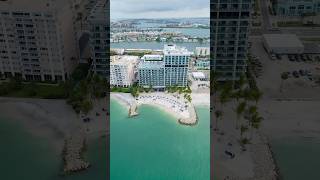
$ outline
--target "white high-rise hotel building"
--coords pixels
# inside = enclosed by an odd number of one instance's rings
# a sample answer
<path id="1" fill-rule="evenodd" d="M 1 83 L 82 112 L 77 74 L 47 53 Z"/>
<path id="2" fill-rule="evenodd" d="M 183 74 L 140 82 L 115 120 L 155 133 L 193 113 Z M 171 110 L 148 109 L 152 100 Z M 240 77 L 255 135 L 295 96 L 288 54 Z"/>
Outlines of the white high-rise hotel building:
<path id="1" fill-rule="evenodd" d="M 123 87 L 127 87 L 131 86 L 134 81 L 135 77 L 135 67 L 138 61 L 139 56 L 113 56 L 111 57 L 110 66 L 110 85 L 114 86 Z"/>
<path id="2" fill-rule="evenodd" d="M 85 5 L 84 0 L 2 0 L 0 3 L 0 75 L 7 77 L 17 76 L 27 80 L 48 81 L 63 80 L 67 79 L 78 62 L 79 56 L 78 43 L 75 25 L 81 4 Z"/>
<path id="3" fill-rule="evenodd" d="M 154 56 L 147 55 L 142 58 L 142 62 L 140 62 L 138 69 L 139 74 L 138 77 L 140 86 L 151 86 L 155 88 L 163 88 L 171 86 L 176 86 L 183 87 L 188 85 L 188 73 L 189 63 L 190 57 L 192 53 L 185 48 L 179 47 L 175 45 L 165 45 L 163 52 L 163 56 L 161 55 L 152 55 Z"/>

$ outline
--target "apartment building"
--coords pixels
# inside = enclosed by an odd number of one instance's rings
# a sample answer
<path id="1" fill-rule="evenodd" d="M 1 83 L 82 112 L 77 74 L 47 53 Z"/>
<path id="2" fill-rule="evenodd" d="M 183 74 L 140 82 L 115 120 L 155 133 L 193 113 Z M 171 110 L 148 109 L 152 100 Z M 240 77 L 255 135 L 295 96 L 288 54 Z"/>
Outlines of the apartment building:
<path id="1" fill-rule="evenodd" d="M 2 0 L 0 3 L 0 74 L 4 77 L 20 77 L 25 80 L 48 81 L 63 81 L 68 78 L 78 62 L 77 40 L 74 26 L 74 22 L 76 15 L 75 5 L 77 4 L 77 0 L 31 0 L 27 1 L 15 0 Z"/>
<path id="2" fill-rule="evenodd" d="M 163 60 L 163 55 L 144 55 L 141 59 L 141 60 L 138 67 L 138 80 L 139 86 L 146 87 L 150 87 L 150 86 L 157 89 L 160 89 L 165 87 L 165 81 L 164 83 L 165 75 L 165 68 Z"/>
<path id="3" fill-rule="evenodd" d="M 187 86 L 188 84 L 188 72 L 190 57 L 192 53 L 187 50 L 187 49 L 183 47 L 179 47 L 175 45 L 165 45 L 163 52 L 164 56 L 165 76 L 165 85 L 166 87 L 171 86 Z"/>
<path id="4" fill-rule="evenodd" d="M 175 45 L 165 45 L 163 51 L 163 55 L 147 55 L 143 56 L 139 64 L 138 69 L 139 74 L 138 77 L 140 86 L 151 86 L 155 88 L 163 88 L 171 86 L 178 86 L 183 87 L 188 85 L 188 79 L 189 65 L 190 57 L 192 53 L 185 48 L 179 47 Z"/>
<path id="5" fill-rule="evenodd" d="M 109 1 L 105 0 L 98 0 L 98 1 L 92 10 L 88 19 L 88 21 L 90 29 L 89 28 L 90 33 L 89 42 L 91 51 L 92 61 L 93 59 L 92 66 L 92 70 L 96 73 L 106 78 L 110 75 L 109 66 L 110 55 L 109 50 L 109 37 L 110 33 L 109 29 L 109 25 L 108 21 L 109 21 L 108 11 Z"/>
<path id="6" fill-rule="evenodd" d="M 246 64 L 248 48 L 248 39 L 252 6 L 252 0 L 211 0 L 211 27 L 210 31 L 211 37 L 211 70 L 215 71 L 219 76 L 219 81 L 237 80 L 242 73 L 246 72 Z"/>
<path id="7" fill-rule="evenodd" d="M 138 62 L 139 57 L 137 56 L 113 56 L 111 57 L 110 66 L 110 85 L 120 87 L 128 87 L 132 85 L 135 79 L 135 69 Z"/>
<path id="8" fill-rule="evenodd" d="M 274 0 L 272 4 L 274 10 L 278 16 L 299 16 L 316 14 L 320 13 L 320 0 Z"/>

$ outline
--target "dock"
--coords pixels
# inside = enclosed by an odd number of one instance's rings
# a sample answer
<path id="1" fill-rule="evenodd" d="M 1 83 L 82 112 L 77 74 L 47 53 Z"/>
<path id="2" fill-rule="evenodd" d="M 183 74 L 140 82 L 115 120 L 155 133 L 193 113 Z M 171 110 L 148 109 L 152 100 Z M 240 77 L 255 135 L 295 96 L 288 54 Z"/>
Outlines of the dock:
<path id="1" fill-rule="evenodd" d="M 89 168 L 90 164 L 83 159 L 83 152 L 85 149 L 85 145 L 86 141 L 84 135 L 74 134 L 76 135 L 72 135 L 65 140 L 65 145 L 63 153 L 64 167 L 63 171 L 66 173 L 69 173 L 81 171 Z"/>
<path id="2" fill-rule="evenodd" d="M 137 116 L 138 115 L 137 110 L 137 104 L 136 103 L 132 103 L 130 104 L 129 113 L 129 117 Z"/>
<path id="3" fill-rule="evenodd" d="M 190 104 L 188 108 L 188 113 L 189 111 L 190 117 L 188 118 L 181 118 L 177 121 L 181 124 L 184 125 L 190 125 L 188 126 L 196 125 L 198 121 L 197 113 L 196 112 L 194 106 Z"/>

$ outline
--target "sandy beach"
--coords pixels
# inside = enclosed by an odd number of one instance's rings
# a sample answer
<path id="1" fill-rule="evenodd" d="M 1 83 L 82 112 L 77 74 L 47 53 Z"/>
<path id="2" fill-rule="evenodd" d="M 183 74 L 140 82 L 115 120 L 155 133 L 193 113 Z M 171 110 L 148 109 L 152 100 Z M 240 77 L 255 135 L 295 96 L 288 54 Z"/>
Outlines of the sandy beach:
<path id="1" fill-rule="evenodd" d="M 89 128 L 88 137 L 97 137 L 105 134 L 106 128 L 106 115 L 101 111 L 101 107 L 103 107 L 103 100 L 96 102 L 93 110 L 87 115 L 93 120 L 84 126 L 83 122 L 74 111 L 71 106 L 68 105 L 65 100 L 30 99 L 26 98 L 10 98 L 0 97 L 0 115 L 2 119 L 13 121 L 22 125 L 30 133 L 35 136 L 46 138 L 53 144 L 57 151 L 61 152 L 65 137 L 78 132 L 83 128 Z M 100 116 L 96 116 L 96 112 L 100 112 Z"/>
<path id="2" fill-rule="evenodd" d="M 175 117 L 180 123 L 189 125 L 196 124 L 196 114 L 193 106 L 205 105 L 209 106 L 210 102 L 209 94 L 204 93 L 200 94 L 191 94 L 192 99 L 192 103 L 187 102 L 182 95 L 176 94 L 172 94 L 160 92 L 155 92 L 153 93 L 144 93 L 140 94 L 138 98 L 131 97 L 131 94 L 125 93 L 111 93 L 111 98 L 115 99 L 123 105 L 129 109 L 133 104 L 138 106 L 145 105 L 150 105 L 159 108 L 169 114 Z"/>

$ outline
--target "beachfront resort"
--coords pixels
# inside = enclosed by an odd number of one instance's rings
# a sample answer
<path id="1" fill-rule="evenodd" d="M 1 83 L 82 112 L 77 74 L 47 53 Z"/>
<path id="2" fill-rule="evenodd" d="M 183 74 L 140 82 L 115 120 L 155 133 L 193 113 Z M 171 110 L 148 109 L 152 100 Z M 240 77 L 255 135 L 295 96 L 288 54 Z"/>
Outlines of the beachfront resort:
<path id="1" fill-rule="evenodd" d="M 168 112 L 178 118 L 178 122 L 182 124 L 192 125 L 197 123 L 197 117 L 192 102 L 192 97 L 191 93 L 200 89 L 201 94 L 204 96 L 202 103 L 209 105 L 209 95 L 208 70 L 204 70 L 204 72 L 198 71 L 196 64 L 195 57 L 200 57 L 204 58 L 209 55 L 207 48 L 196 48 L 195 53 L 191 52 L 185 48 L 172 44 L 164 45 L 163 50 L 144 54 L 142 56 L 118 55 L 111 57 L 110 72 L 110 83 L 114 91 L 119 92 L 112 95 L 123 101 L 129 106 L 129 116 L 133 115 L 137 115 L 136 107 L 143 104 L 155 105 L 166 110 Z M 127 89 L 131 94 L 124 95 L 120 93 L 123 88 Z"/>

